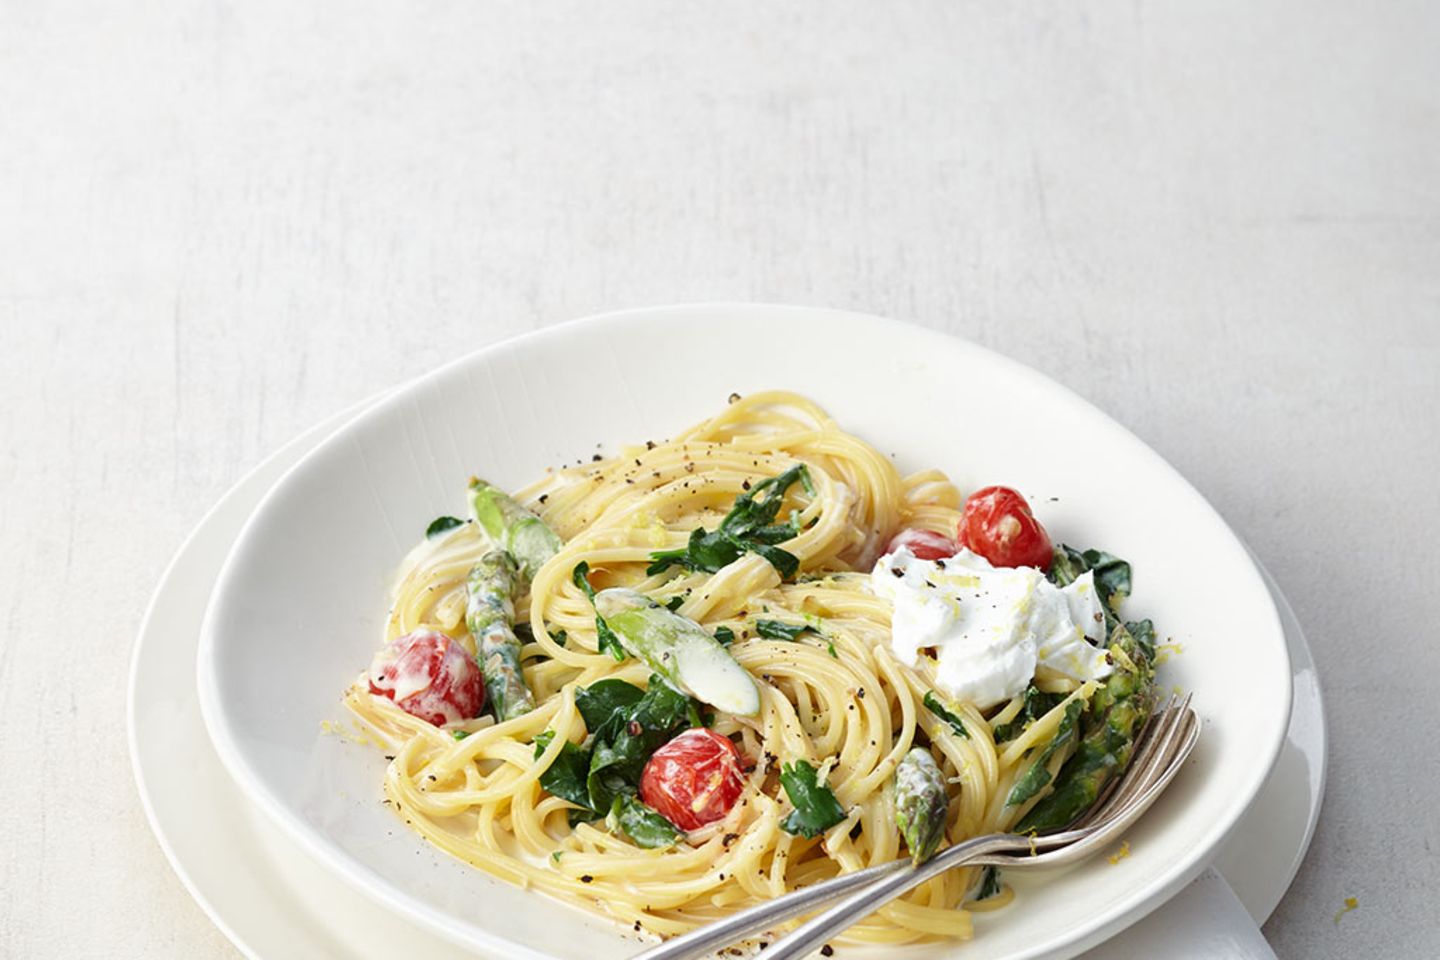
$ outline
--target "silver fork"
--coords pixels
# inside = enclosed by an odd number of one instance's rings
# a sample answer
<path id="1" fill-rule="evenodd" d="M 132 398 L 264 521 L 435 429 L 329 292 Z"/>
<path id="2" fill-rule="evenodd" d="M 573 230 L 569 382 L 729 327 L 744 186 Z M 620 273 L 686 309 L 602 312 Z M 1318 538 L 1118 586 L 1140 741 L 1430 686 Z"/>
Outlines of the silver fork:
<path id="1" fill-rule="evenodd" d="M 917 867 L 902 859 L 827 880 L 755 906 L 671 940 L 638 955 L 632 960 L 693 960 L 843 897 L 837 905 L 815 917 L 765 951 L 765 960 L 789 960 L 806 953 L 920 883 L 957 866 L 992 865 L 1015 867 L 1052 867 L 1080 860 L 1112 841 L 1153 803 L 1179 770 L 1198 739 L 1200 725 L 1186 695 L 1183 701 L 1174 697 L 1145 724 L 1125 774 L 1113 781 L 1086 813 L 1062 832 L 1035 837 L 1012 834 L 988 834 L 951 846 Z"/>

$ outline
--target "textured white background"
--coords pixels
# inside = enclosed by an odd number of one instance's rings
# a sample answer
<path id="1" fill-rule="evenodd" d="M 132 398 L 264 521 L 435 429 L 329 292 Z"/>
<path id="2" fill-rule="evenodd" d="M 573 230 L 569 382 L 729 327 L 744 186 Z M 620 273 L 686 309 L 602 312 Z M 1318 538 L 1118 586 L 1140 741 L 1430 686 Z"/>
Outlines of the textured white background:
<path id="1" fill-rule="evenodd" d="M 1312 855 L 1266 931 L 1282 957 L 1430 957 L 1440 934 L 1440 822 L 1434 802 L 1440 495 L 1440 7 L 1428 2 L 988 3 L 479 3 L 352 0 L 113 4 L 0 0 L 0 758 L 0 956 L 229 957 L 235 953 L 184 894 L 147 831 L 129 773 L 122 726 L 126 662 L 142 608 L 167 558 L 217 495 L 266 453 L 327 413 L 492 340 L 599 309 L 696 299 L 761 299 L 848 307 L 910 318 L 977 340 L 1050 373 L 1096 402 L 1173 460 L 1251 542 L 1299 609 L 1326 680 L 1334 741 L 1331 788 Z M 955 429 L 1000 398 L 966 397 L 958 369 Z M 1330 919 L 1347 895 L 1361 902 L 1338 926 Z"/>

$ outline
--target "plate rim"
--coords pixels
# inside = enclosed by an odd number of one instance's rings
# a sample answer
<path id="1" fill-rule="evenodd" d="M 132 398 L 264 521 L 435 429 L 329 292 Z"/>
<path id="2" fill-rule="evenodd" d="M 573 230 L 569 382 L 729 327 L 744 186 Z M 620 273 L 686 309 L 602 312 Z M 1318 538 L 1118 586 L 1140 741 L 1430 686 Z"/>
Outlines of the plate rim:
<path id="1" fill-rule="evenodd" d="M 1172 866 L 1069 931 L 1040 937 L 1014 957 L 1018 960 L 1035 957 L 1072 955 L 1101 941 L 1153 912 L 1198 875 L 1233 833 L 1269 777 L 1288 735 L 1288 721 L 1293 705 L 1293 672 L 1279 612 L 1257 564 L 1241 539 L 1208 500 L 1165 457 L 1108 414 L 1060 382 L 1027 365 L 967 339 L 898 319 L 832 308 L 749 302 L 693 302 L 611 311 L 571 320 L 496 341 L 434 368 L 381 397 L 319 441 L 284 472 L 258 502 L 240 530 L 219 573 L 203 621 L 196 664 L 198 694 L 204 725 L 223 766 L 248 800 L 317 861 L 378 904 L 398 912 L 461 946 L 532 960 L 554 960 L 548 955 L 439 909 L 387 879 L 302 821 L 269 786 L 241 749 L 220 705 L 220 681 L 213 669 L 217 622 L 227 600 L 222 585 L 231 577 L 271 501 L 278 496 L 290 480 L 362 422 L 383 417 L 407 401 L 412 393 L 445 378 L 450 371 L 505 352 L 520 342 L 541 342 L 562 337 L 576 327 L 664 319 L 684 323 L 683 315 L 707 311 L 734 311 L 819 320 L 828 317 L 906 332 L 938 344 L 960 345 L 981 354 L 1015 378 L 1042 384 L 1133 441 L 1140 455 L 1146 455 L 1192 496 L 1195 503 L 1231 539 L 1262 586 L 1267 631 L 1282 638 L 1277 651 L 1284 660 L 1283 718 L 1263 744 L 1264 762 L 1237 793 L 1244 801 L 1232 804 Z"/>

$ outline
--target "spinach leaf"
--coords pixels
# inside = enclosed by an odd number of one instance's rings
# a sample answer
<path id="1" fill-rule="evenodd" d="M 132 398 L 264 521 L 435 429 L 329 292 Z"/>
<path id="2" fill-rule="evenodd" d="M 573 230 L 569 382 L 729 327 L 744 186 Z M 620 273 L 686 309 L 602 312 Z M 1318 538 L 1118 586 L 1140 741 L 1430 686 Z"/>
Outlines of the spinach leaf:
<path id="1" fill-rule="evenodd" d="M 586 781 L 591 809 L 598 811 L 608 811 L 617 796 L 637 793 L 640 776 L 651 754 L 683 728 L 702 725 L 698 707 L 695 701 L 671 687 L 659 675 L 652 675 L 649 686 L 642 697 L 627 706 L 613 687 L 604 694 L 612 698 L 617 708 L 592 728 L 594 736 Z M 595 685 L 620 681 L 601 681 Z"/>
<path id="2" fill-rule="evenodd" d="M 552 764 L 540 777 L 541 786 L 552 794 L 582 807 L 589 808 L 590 802 L 586 781 L 588 769 L 591 761 L 590 752 L 572 742 L 566 742 L 559 755 Z M 537 760 L 548 747 L 555 735 L 554 730 L 546 730 L 536 737 L 534 755 Z"/>
<path id="3" fill-rule="evenodd" d="M 617 796 L 613 801 L 606 824 L 612 831 L 619 830 L 638 846 L 645 848 L 653 848 L 671 846 L 679 839 L 680 831 L 666 818 L 653 808 L 632 796 Z"/>
<path id="4" fill-rule="evenodd" d="M 1049 579 L 1059 587 L 1065 587 L 1085 573 L 1089 568 L 1085 561 L 1082 553 L 1062 543 L 1055 548 L 1050 569 L 1047 575 Z"/>
<path id="5" fill-rule="evenodd" d="M 1107 609 L 1111 611 L 1117 610 L 1120 604 L 1131 592 L 1131 568 L 1129 563 L 1105 552 L 1094 550 L 1086 550 L 1083 555 L 1086 562 L 1093 573 L 1096 587 Z"/>
<path id="6" fill-rule="evenodd" d="M 844 820 L 846 815 L 831 789 L 817 783 L 817 769 L 803 759 L 781 767 L 780 782 L 795 809 L 782 821 L 781 828 L 788 833 L 809 838 L 815 837 Z"/>
<path id="7" fill-rule="evenodd" d="M 625 681 L 611 678 L 598 681 L 587 687 L 577 689 L 575 693 L 576 706 L 585 721 L 587 730 L 594 733 L 616 712 L 627 712 L 644 697 L 645 691 L 639 687 Z"/>
<path id="8" fill-rule="evenodd" d="M 797 641 L 799 636 L 812 628 L 806 624 L 789 624 L 782 621 L 767 619 L 757 619 L 755 623 L 757 632 L 761 637 L 778 640 L 791 641 Z"/>
<path id="9" fill-rule="evenodd" d="M 1156 636 L 1154 626 L 1151 620 L 1147 619 L 1139 621 L 1125 621 L 1125 627 L 1144 654 L 1147 660 L 1153 661 L 1155 657 L 1155 646 Z"/>
<path id="10" fill-rule="evenodd" d="M 1055 549 L 1048 578 L 1059 587 L 1066 586 L 1088 571 L 1093 571 L 1095 585 L 1109 618 L 1131 591 L 1132 581 L 1132 571 L 1129 563 L 1106 552 L 1092 549 L 1079 552 L 1064 543 Z"/>
<path id="11" fill-rule="evenodd" d="M 973 899 L 977 901 L 988 899 L 999 894 L 1002 889 L 998 867 L 992 866 L 986 867 L 981 876 L 976 893 Z"/>
<path id="12" fill-rule="evenodd" d="M 735 633 L 727 626 L 722 625 L 716 628 L 714 632 L 714 636 L 717 641 L 723 645 L 730 645 L 735 639 Z"/>
<path id="13" fill-rule="evenodd" d="M 426 539 L 434 538 L 456 527 L 463 525 L 464 521 L 452 516 L 441 516 L 432 521 L 426 528 L 425 535 Z"/>
<path id="14" fill-rule="evenodd" d="M 628 655 L 618 638 L 597 612 L 596 619 L 597 645 L 600 652 L 609 654 L 617 661 L 624 661 Z M 589 567 L 587 561 L 581 561 L 572 572 L 572 580 L 585 594 L 593 606 L 596 592 L 588 580 Z"/>
<path id="15" fill-rule="evenodd" d="M 653 552 L 646 575 L 655 575 L 677 564 L 693 571 L 717 572 L 747 552 L 754 552 L 766 559 L 786 579 L 792 578 L 799 569 L 798 557 L 776 546 L 800 533 L 798 518 L 793 516 L 788 523 L 776 524 L 775 520 L 787 491 L 797 480 L 810 496 L 815 492 L 805 464 L 800 464 L 780 474 L 757 483 L 753 488 L 736 498 L 734 505 L 715 531 L 708 531 L 702 527 L 693 531 L 685 549 Z"/>
<path id="16" fill-rule="evenodd" d="M 1031 798 L 1050 782 L 1051 775 L 1046 765 L 1054 754 L 1074 739 L 1076 723 L 1085 704 L 1082 700 L 1076 699 L 1069 704 L 1053 738 L 1032 764 L 1015 783 L 1006 801 L 1006 807 L 1022 804 Z"/>
<path id="17" fill-rule="evenodd" d="M 969 740 L 970 736 L 961 719 L 945 707 L 933 691 L 928 691 L 924 696 L 922 702 L 925 707 L 942 720 L 957 734 Z"/>
<path id="18" fill-rule="evenodd" d="M 1024 699 L 1021 711 L 1009 722 L 996 726 L 993 731 L 994 740 L 998 743 L 1014 739 L 1022 732 L 1028 723 L 1044 715 L 1060 703 L 1064 695 L 1044 693 L 1032 685 L 1027 688 L 1023 695 Z"/>

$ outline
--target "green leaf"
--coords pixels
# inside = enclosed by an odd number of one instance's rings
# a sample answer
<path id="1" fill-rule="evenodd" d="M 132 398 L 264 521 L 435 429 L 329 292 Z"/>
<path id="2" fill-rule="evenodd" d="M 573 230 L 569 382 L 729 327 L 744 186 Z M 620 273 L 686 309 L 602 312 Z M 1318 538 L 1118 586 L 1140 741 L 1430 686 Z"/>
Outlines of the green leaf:
<path id="1" fill-rule="evenodd" d="M 730 645 L 735 639 L 735 633 L 727 626 L 722 625 L 716 628 L 714 632 L 714 636 L 717 641 L 723 645 Z"/>
<path id="2" fill-rule="evenodd" d="M 1138 621 L 1126 621 L 1124 626 L 1143 652 L 1148 660 L 1154 660 L 1156 635 L 1153 623 L 1148 619 Z"/>
<path id="3" fill-rule="evenodd" d="M 1132 573 L 1130 564 L 1106 552 L 1092 549 L 1082 552 L 1062 543 L 1055 550 L 1048 576 L 1051 581 L 1063 588 L 1088 571 L 1093 571 L 1095 585 L 1107 613 L 1107 619 L 1111 619 L 1121 603 L 1131 593 Z"/>
<path id="4" fill-rule="evenodd" d="M 575 695 L 576 706 L 586 724 L 587 731 L 593 733 L 598 730 L 617 712 L 623 712 L 628 716 L 629 711 L 644 698 L 645 692 L 642 688 L 622 680 L 611 678 L 598 681 L 585 688 L 577 688 Z"/>
<path id="5" fill-rule="evenodd" d="M 562 629 L 558 631 L 548 631 L 550 637 L 554 643 L 562 648 L 566 646 L 568 638 L 566 631 Z"/>
<path id="6" fill-rule="evenodd" d="M 1010 722 L 996 726 L 993 731 L 994 741 L 998 743 L 1009 741 L 1018 736 L 1030 722 L 1046 714 L 1063 700 L 1063 695 L 1044 693 L 1032 685 L 1026 689 L 1021 711 Z"/>
<path id="7" fill-rule="evenodd" d="M 645 848 L 657 848 L 675 845 L 680 836 L 680 831 L 660 813 L 636 798 L 629 796 L 617 796 L 613 801 L 607 823 L 610 828 L 622 832 L 636 845 Z"/>
<path id="8" fill-rule="evenodd" d="M 586 779 L 591 760 L 590 753 L 576 744 L 567 741 L 552 764 L 540 777 L 540 785 L 552 794 L 579 806 L 589 808 L 590 803 Z M 535 756 L 537 760 L 545 751 L 555 736 L 554 730 L 546 730 L 535 738 Z"/>
<path id="9" fill-rule="evenodd" d="M 608 653 L 618 662 L 626 659 L 628 655 L 617 637 L 611 629 L 597 613 L 596 618 L 597 642 L 599 652 Z M 593 606 L 596 592 L 588 580 L 589 567 L 587 561 L 581 561 L 572 572 L 572 580 L 585 594 Z"/>
<path id="10" fill-rule="evenodd" d="M 782 621 L 767 619 L 760 619 L 755 621 L 756 630 L 759 636 L 771 639 L 789 641 L 795 641 L 804 633 L 812 628 L 806 624 L 788 624 Z"/>
<path id="11" fill-rule="evenodd" d="M 755 552 L 772 564 L 784 580 L 792 578 L 799 569 L 799 558 L 777 546 L 799 534 L 799 527 L 794 518 L 787 524 L 773 524 L 786 493 L 797 480 L 812 497 L 814 488 L 805 465 L 801 464 L 780 474 L 757 483 L 752 489 L 736 498 L 731 510 L 713 532 L 699 527 L 691 533 L 685 549 L 653 552 L 646 575 L 656 575 L 677 564 L 691 571 L 717 572 L 747 552 Z"/>
<path id="12" fill-rule="evenodd" d="M 1118 609 L 1121 602 L 1130 594 L 1132 583 L 1131 579 L 1132 573 L 1129 563 L 1102 551 L 1086 550 L 1083 555 L 1086 562 L 1093 573 L 1096 587 L 1107 609 L 1113 611 Z"/>
<path id="13" fill-rule="evenodd" d="M 436 537 L 456 527 L 463 525 L 464 521 L 452 516 L 441 516 L 432 521 L 426 528 L 425 537 L 429 539 Z"/>
<path id="14" fill-rule="evenodd" d="M 1056 752 L 1074 739 L 1076 724 L 1084 705 L 1083 701 L 1076 699 L 1069 704 L 1053 738 L 1028 769 L 1015 783 L 1006 801 L 1006 806 L 1017 806 L 1029 800 L 1052 780 L 1046 764 Z"/>
<path id="15" fill-rule="evenodd" d="M 455 730 L 451 732 L 454 739 L 458 741 L 463 740 L 470 735 L 470 731 L 460 730 Z"/>
<path id="16" fill-rule="evenodd" d="M 974 900 L 978 901 L 988 899 L 999 894 L 1002 889 L 998 867 L 992 866 L 986 867 L 982 873 Z"/>
<path id="17" fill-rule="evenodd" d="M 676 611 L 685 602 L 686 594 L 676 594 L 666 601 L 664 605 L 666 609 L 672 612 Z"/>
<path id="18" fill-rule="evenodd" d="M 933 691 L 929 691 L 923 696 L 922 703 L 927 709 L 942 720 L 958 735 L 966 739 L 971 738 L 960 717 L 946 708 Z"/>
<path id="19" fill-rule="evenodd" d="M 653 752 L 684 728 L 701 725 L 698 703 L 671 687 L 659 675 L 651 675 L 649 686 L 641 697 L 626 705 L 628 696 L 612 685 L 624 681 L 602 680 L 591 686 L 608 686 L 587 705 L 597 723 L 592 727 L 587 716 L 587 727 L 594 734 L 586 782 L 590 807 L 597 811 L 609 810 L 616 796 L 636 794 L 645 764 Z M 602 701 L 612 707 L 607 717 L 600 717 Z M 581 699 L 577 693 L 577 709 Z"/>
<path id="20" fill-rule="evenodd" d="M 829 787 L 818 783 L 817 769 L 803 759 L 781 767 L 780 782 L 787 796 L 795 808 L 780 825 L 789 834 L 810 838 L 817 836 L 845 819 L 846 813 Z"/>

